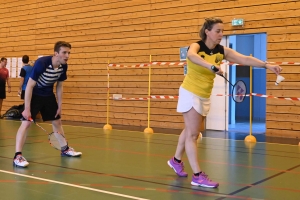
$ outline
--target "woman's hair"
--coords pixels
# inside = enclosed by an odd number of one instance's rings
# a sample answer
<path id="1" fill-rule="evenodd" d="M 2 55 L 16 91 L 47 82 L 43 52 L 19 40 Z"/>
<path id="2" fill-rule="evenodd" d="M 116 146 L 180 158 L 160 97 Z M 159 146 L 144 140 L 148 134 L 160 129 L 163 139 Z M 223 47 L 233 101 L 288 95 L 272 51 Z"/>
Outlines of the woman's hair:
<path id="1" fill-rule="evenodd" d="M 211 31 L 214 25 L 218 23 L 223 23 L 223 21 L 219 18 L 212 17 L 210 18 L 206 18 L 204 23 L 201 29 L 200 30 L 199 34 L 200 38 L 204 41 L 206 41 L 207 36 L 205 32 L 206 29 L 210 31 Z"/>

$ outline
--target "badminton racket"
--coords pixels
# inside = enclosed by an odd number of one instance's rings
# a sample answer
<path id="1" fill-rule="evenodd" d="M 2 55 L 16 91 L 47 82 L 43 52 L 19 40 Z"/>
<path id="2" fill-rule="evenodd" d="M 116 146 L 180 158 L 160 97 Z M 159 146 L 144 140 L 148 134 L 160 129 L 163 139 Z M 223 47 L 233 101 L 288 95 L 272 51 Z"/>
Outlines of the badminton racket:
<path id="1" fill-rule="evenodd" d="M 48 134 L 48 141 L 51 146 L 58 150 L 62 150 L 62 147 L 66 147 L 68 145 L 67 141 L 64 136 L 64 135 L 58 132 L 50 132 L 52 133 L 47 132 L 44 128 L 37 123 L 31 118 L 28 120 L 32 122 L 41 129 Z"/>
<path id="2" fill-rule="evenodd" d="M 242 103 L 246 95 L 247 90 L 246 85 L 242 80 L 237 81 L 234 85 L 222 74 L 217 74 L 222 77 L 232 86 L 232 90 L 231 95 L 232 99 L 237 103 Z M 219 70 L 218 68 L 213 65 L 212 64 L 211 68 L 214 72 L 218 72 Z"/>
<path id="3" fill-rule="evenodd" d="M 219 75 L 224 78 L 232 87 L 232 89 L 231 96 L 233 100 L 237 103 L 240 103 L 244 101 L 242 100 L 244 100 L 246 96 L 247 90 L 245 82 L 241 80 L 237 81 L 234 85 L 222 74 Z"/>

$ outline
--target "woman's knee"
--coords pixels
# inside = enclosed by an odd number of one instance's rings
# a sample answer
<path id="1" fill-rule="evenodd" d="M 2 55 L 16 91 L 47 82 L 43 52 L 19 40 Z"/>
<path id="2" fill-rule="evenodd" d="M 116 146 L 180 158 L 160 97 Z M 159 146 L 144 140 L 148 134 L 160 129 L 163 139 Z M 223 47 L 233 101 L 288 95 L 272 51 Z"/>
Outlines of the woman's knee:
<path id="1" fill-rule="evenodd" d="M 192 139 L 193 140 L 197 140 L 199 136 L 199 132 L 195 130 L 191 131 L 186 131 L 189 133 L 186 134 L 186 138 Z"/>

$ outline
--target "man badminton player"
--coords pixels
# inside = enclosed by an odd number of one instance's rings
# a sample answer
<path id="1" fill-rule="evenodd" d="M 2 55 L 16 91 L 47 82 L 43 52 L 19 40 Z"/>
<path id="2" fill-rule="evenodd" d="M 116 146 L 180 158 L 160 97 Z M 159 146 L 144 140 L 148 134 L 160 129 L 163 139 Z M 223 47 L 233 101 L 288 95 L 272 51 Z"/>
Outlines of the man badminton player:
<path id="1" fill-rule="evenodd" d="M 16 137 L 16 152 L 14 157 L 13 164 L 18 167 L 27 167 L 29 164 L 22 154 L 22 150 L 26 140 L 28 130 L 32 122 L 28 120 L 32 119 L 34 120 L 39 111 L 42 116 L 43 121 L 52 121 L 53 132 L 64 134 L 61 119 L 62 101 L 63 85 L 63 81 L 67 79 L 66 71 L 68 67 L 67 62 L 70 55 L 71 46 L 69 43 L 62 41 L 58 41 L 54 46 L 54 56 L 47 56 L 39 58 L 35 63 L 28 81 L 25 93 L 25 105 L 23 113 L 22 123 L 18 130 Z M 61 156 L 76 157 L 81 156 L 82 152 L 77 152 L 72 148 L 67 145 L 61 147 Z M 57 83 L 56 88 L 57 101 L 53 91 L 54 83 Z"/>

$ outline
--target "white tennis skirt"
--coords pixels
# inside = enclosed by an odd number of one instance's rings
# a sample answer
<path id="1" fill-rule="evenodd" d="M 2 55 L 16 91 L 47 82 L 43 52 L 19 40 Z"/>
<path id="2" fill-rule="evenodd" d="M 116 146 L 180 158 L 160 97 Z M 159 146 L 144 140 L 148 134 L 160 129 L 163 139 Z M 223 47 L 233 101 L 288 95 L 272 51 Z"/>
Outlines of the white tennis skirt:
<path id="1" fill-rule="evenodd" d="M 192 108 L 194 108 L 200 115 L 205 116 L 208 114 L 210 107 L 210 99 L 208 98 L 202 98 L 192 93 L 181 87 L 179 89 L 179 97 L 177 107 L 177 112 L 182 113 L 187 112 Z"/>

